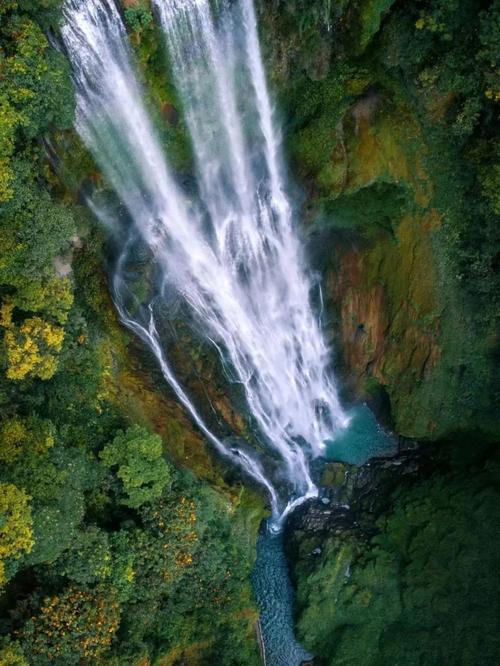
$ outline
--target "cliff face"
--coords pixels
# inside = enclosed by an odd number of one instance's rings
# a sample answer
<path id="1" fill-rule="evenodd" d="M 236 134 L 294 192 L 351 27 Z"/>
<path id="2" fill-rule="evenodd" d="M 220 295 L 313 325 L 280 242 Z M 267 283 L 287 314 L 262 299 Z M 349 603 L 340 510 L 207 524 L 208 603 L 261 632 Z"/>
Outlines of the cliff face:
<path id="1" fill-rule="evenodd" d="M 494 358 L 498 345 L 495 333 L 498 235 L 494 228 L 496 207 L 489 184 L 495 158 L 489 86 L 490 66 L 482 59 L 488 39 L 483 25 L 491 18 L 486 10 L 480 16 L 472 1 L 455 13 L 443 6 L 394 6 L 389 2 L 340 3 L 328 11 L 327 3 L 274 2 L 261 7 L 273 81 L 285 110 L 286 146 L 304 196 L 311 251 L 322 256 L 333 341 L 348 397 L 363 400 L 376 397 L 389 406 L 390 425 L 402 436 L 434 440 L 459 432 L 478 432 L 491 438 L 498 430 L 493 419 L 499 384 L 494 379 Z M 470 20 L 479 26 L 475 37 L 459 40 Z"/>
<path id="2" fill-rule="evenodd" d="M 438 436 L 452 424 L 443 422 L 439 416 L 445 396 L 435 395 L 436 408 L 424 403 L 443 358 L 440 336 L 443 318 L 443 307 L 435 264 L 433 236 L 440 225 L 441 217 L 436 209 L 428 205 L 430 185 L 417 154 L 407 154 L 420 138 L 421 151 L 425 147 L 411 118 L 402 133 L 399 129 L 399 115 L 376 109 L 378 97 L 360 99 L 347 113 L 344 123 L 353 122 L 348 135 L 344 131 L 345 165 L 343 181 L 328 218 L 319 224 L 329 224 L 338 228 L 348 223 L 351 228 L 347 239 L 334 234 L 332 240 L 332 265 L 327 272 L 327 289 L 337 321 L 334 342 L 340 353 L 345 376 L 354 396 L 363 398 L 375 390 L 385 390 L 390 400 L 393 424 L 398 433 L 408 437 L 426 438 Z"/>
<path id="3" fill-rule="evenodd" d="M 397 2 L 377 0 L 331 3 L 297 1 L 260 3 L 272 73 L 283 110 L 289 159 L 303 196 L 310 252 L 323 273 L 325 302 L 337 365 L 348 399 L 370 401 L 395 432 L 406 437 L 439 442 L 418 453 L 408 452 L 392 461 L 375 461 L 356 469 L 336 464 L 328 466 L 323 478 L 326 502 L 306 506 L 294 516 L 287 540 L 293 578 L 297 587 L 297 635 L 319 664 L 482 664 L 498 660 L 499 646 L 493 618 L 498 612 L 500 593 L 491 568 L 498 555 L 498 449 L 485 443 L 498 441 L 498 305 L 499 273 L 498 199 L 491 187 L 499 178 L 494 118 L 497 83 L 492 68 L 498 61 L 498 38 L 493 45 L 490 27 L 499 19 L 499 3 Z"/>

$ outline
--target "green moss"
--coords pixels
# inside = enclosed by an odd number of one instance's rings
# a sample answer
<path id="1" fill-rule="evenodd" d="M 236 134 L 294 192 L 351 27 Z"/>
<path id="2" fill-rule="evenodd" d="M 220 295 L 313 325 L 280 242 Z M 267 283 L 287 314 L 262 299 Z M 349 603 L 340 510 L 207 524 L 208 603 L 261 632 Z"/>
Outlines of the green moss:
<path id="1" fill-rule="evenodd" d="M 326 463 L 321 480 L 322 485 L 329 486 L 341 486 L 345 478 L 346 471 L 346 467 L 341 463 Z"/>
<path id="2" fill-rule="evenodd" d="M 283 101 L 284 107 L 293 117 L 293 124 L 287 138 L 287 147 L 300 175 L 317 178 L 324 190 L 338 182 L 339 176 L 333 161 L 341 131 L 340 122 L 355 97 L 369 82 L 365 76 L 353 68 L 342 64 L 326 79 L 319 81 L 313 81 L 303 74 L 294 78 L 284 94 Z"/>
<path id="3" fill-rule="evenodd" d="M 164 37 L 158 23 L 152 19 L 151 10 L 142 2 L 126 11 L 127 25 L 136 57 L 138 69 L 144 83 L 143 96 L 170 164 L 175 170 L 186 171 L 192 167 L 192 155 L 189 136 L 181 111 L 181 102 L 178 96 L 172 74 L 169 71 L 168 55 L 164 46 Z"/>
<path id="4" fill-rule="evenodd" d="M 404 187 L 392 183 L 376 182 L 360 189 L 341 195 L 333 201 L 329 201 L 325 206 L 326 222 L 336 227 L 343 228 L 362 228 L 362 232 L 370 235 L 377 234 L 382 230 L 393 234 L 392 224 L 398 219 L 400 214 L 404 209 L 406 201 L 406 193 Z"/>
<path id="5" fill-rule="evenodd" d="M 394 0 L 365 0 L 360 3 L 358 20 L 359 24 L 357 27 L 356 36 L 359 52 L 363 52 L 374 36 L 379 31 L 382 20 L 394 3 Z"/>

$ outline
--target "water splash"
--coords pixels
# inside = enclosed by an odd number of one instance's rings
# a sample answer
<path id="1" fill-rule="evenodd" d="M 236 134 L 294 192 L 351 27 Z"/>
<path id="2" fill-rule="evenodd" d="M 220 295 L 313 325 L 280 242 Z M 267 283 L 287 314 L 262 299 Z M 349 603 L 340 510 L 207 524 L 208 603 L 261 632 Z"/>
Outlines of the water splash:
<path id="1" fill-rule="evenodd" d="M 76 128 L 128 212 L 133 225 L 116 227 L 122 251 L 113 279 L 113 295 L 121 320 L 153 351 L 163 374 L 194 421 L 219 452 L 241 467 L 269 493 L 276 530 L 294 505 L 318 493 L 309 471 L 310 460 L 323 454 L 326 440 L 330 440 L 347 425 L 329 367 L 330 355 L 311 303 L 312 279 L 308 271 L 285 187 L 279 137 L 276 131 L 261 57 L 252 0 L 218 4 L 215 17 L 207 0 L 152 0 L 164 32 L 193 147 L 199 196 L 193 201 L 175 180 L 146 111 L 121 16 L 112 0 L 65 0 L 62 37 L 72 65 L 77 105 Z M 147 247 L 164 284 L 176 290 L 190 307 L 207 339 L 213 342 L 245 391 L 246 401 L 265 445 L 281 460 L 288 496 L 282 501 L 255 454 L 224 444 L 206 425 L 175 375 L 166 358 L 151 305 L 137 308 L 144 316 L 132 315 L 125 265 L 130 246 L 138 239 Z M 106 214 L 94 204 L 95 211 L 102 217 Z"/>

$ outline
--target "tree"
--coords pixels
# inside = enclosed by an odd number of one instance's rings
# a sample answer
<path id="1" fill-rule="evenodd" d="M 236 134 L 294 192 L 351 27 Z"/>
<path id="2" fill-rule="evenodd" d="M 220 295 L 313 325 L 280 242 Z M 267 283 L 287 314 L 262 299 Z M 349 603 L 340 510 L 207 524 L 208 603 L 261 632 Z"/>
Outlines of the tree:
<path id="1" fill-rule="evenodd" d="M 10 199 L 13 193 L 12 184 L 14 177 L 11 167 L 10 159 L 14 151 L 15 131 L 20 119 L 18 112 L 14 110 L 5 97 L 0 96 L 0 204 Z"/>
<path id="2" fill-rule="evenodd" d="M 85 492 L 93 482 L 93 463 L 84 452 L 77 449 L 65 448 L 54 446 L 46 455 L 40 455 L 30 452 L 10 465 L 8 472 L 13 481 L 18 487 L 28 489 L 32 498 L 33 531 L 35 544 L 30 554 L 26 556 L 25 564 L 30 565 L 54 562 L 71 544 L 83 519 L 85 511 Z"/>
<path id="3" fill-rule="evenodd" d="M 19 558 L 23 552 L 29 553 L 34 545 L 32 526 L 31 508 L 29 503 L 30 497 L 22 490 L 10 483 L 0 483 L 0 586 L 6 582 L 4 559 L 12 557 Z"/>
<path id="4" fill-rule="evenodd" d="M 170 483 L 171 475 L 169 467 L 162 455 L 162 440 L 158 435 L 149 433 L 142 426 L 134 426 L 125 432 L 119 431 L 113 442 L 106 445 L 100 454 L 100 457 L 106 466 L 116 469 L 116 476 L 121 480 L 122 486 L 121 490 L 122 496 L 121 503 L 132 508 L 137 508 L 160 497 L 164 488 Z"/>
<path id="5" fill-rule="evenodd" d="M 39 25 L 25 15 L 13 13 L 5 22 L 0 24 L 3 50 L 0 54 L 0 67 L 2 71 L 0 82 L 0 94 L 5 96 L 14 109 L 19 111 L 19 128 L 29 139 L 41 134 L 52 125 L 61 128 L 69 128 L 73 120 L 73 95 L 68 64 L 63 55 L 50 48 L 47 38 Z"/>
<path id="6" fill-rule="evenodd" d="M 0 222 L 0 282 L 13 286 L 17 289 L 25 288 L 26 283 L 37 281 L 45 282 L 55 278 L 54 258 L 70 246 L 70 239 L 75 233 L 75 225 L 73 217 L 67 206 L 54 202 L 47 191 L 38 187 L 35 180 L 39 177 L 36 167 L 42 168 L 39 154 L 30 152 L 16 154 L 10 165 L 13 176 L 11 185 L 13 197 L 2 206 Z"/>
<path id="7" fill-rule="evenodd" d="M 120 609 L 110 588 L 99 587 L 92 591 L 83 590 L 72 585 L 59 595 L 48 597 L 44 600 L 39 612 L 28 621 L 20 634 L 20 639 L 25 652 L 33 665 L 58 664 L 66 666 L 83 663 L 95 663 L 109 648 L 119 625 Z"/>
<path id="8" fill-rule="evenodd" d="M 67 577 L 83 586 L 88 586 L 105 580 L 110 577 L 112 560 L 108 537 L 107 533 L 93 525 L 83 530 L 79 530 L 75 535 L 67 551 L 62 555 L 57 564 L 57 569 Z"/>
<path id="9" fill-rule="evenodd" d="M 25 281 L 19 285 L 16 293 L 15 300 L 16 307 L 25 311 L 29 311 L 43 313 L 57 321 L 60 324 L 64 324 L 67 319 L 69 311 L 73 303 L 73 286 L 70 278 L 62 278 L 54 277 L 43 280 L 39 280 Z"/>
<path id="10" fill-rule="evenodd" d="M 0 666 L 29 666 L 18 643 L 14 642 L 8 641 L 0 648 Z"/>
<path id="11" fill-rule="evenodd" d="M 42 455 L 48 451 L 54 444 L 54 425 L 49 421 L 33 416 L 24 419 L 16 416 L 4 420 L 0 427 L 0 461 L 8 463 L 12 462 L 22 454 L 30 452 Z"/>
<path id="12" fill-rule="evenodd" d="M 9 379 L 22 380 L 28 377 L 38 377 L 45 380 L 51 378 L 57 370 L 57 353 L 60 352 L 65 333 L 62 328 L 45 321 L 39 317 L 33 317 L 27 319 L 18 327 L 11 323 L 5 333 L 4 340 L 7 363 L 7 369 L 6 374 Z"/>
<path id="13" fill-rule="evenodd" d="M 141 32 L 149 27 L 153 22 L 153 18 L 150 7 L 142 0 L 139 1 L 126 8 L 124 13 L 127 24 L 131 31 L 140 37 Z"/>

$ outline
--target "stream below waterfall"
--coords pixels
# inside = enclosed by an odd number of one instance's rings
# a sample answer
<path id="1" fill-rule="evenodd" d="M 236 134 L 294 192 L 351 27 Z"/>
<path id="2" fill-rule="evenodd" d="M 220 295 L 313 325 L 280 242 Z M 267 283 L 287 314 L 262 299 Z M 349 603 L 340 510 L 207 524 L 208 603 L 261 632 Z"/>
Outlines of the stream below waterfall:
<path id="1" fill-rule="evenodd" d="M 284 546 L 285 523 L 279 531 L 274 530 L 270 521 L 263 521 L 258 535 L 256 559 L 252 576 L 252 586 L 260 613 L 260 635 L 264 666 L 300 666 L 304 663 L 312 662 L 313 656 L 309 653 L 297 642 L 294 632 L 294 591 L 289 573 L 289 564 L 286 558 Z M 339 446 L 330 445 L 324 458 L 353 465 L 361 465 L 371 459 L 382 456 L 393 456 L 397 450 L 396 441 L 377 422 L 371 410 L 364 404 L 351 410 L 349 425 L 339 438 Z"/>
<path id="2" fill-rule="evenodd" d="M 284 537 L 283 532 L 276 533 L 271 530 L 267 521 L 263 521 L 257 543 L 257 555 L 254 570 L 252 576 L 252 584 L 254 592 L 260 611 L 260 631 L 264 666 L 300 666 L 303 662 L 311 660 L 312 656 L 296 642 L 294 631 L 293 604 L 294 595 L 285 554 L 283 541 Z"/>

